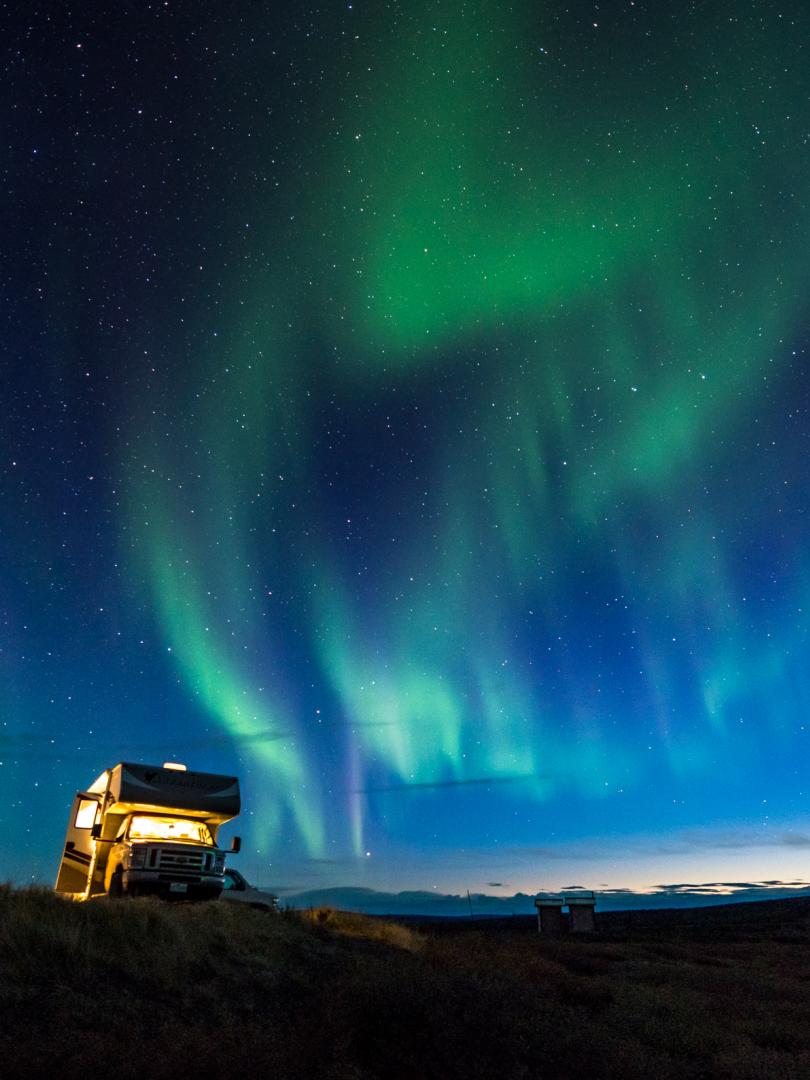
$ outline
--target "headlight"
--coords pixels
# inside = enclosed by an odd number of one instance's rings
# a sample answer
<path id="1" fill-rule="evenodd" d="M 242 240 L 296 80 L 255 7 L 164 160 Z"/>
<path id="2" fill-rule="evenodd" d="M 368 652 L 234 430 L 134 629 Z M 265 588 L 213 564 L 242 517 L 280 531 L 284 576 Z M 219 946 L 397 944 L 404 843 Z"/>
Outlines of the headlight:
<path id="1" fill-rule="evenodd" d="M 128 860 L 128 864 L 130 868 L 143 868 L 146 860 L 146 848 L 142 845 L 135 845 L 130 850 Z"/>
<path id="2" fill-rule="evenodd" d="M 214 855 L 213 866 L 212 868 L 215 873 L 220 873 L 224 870 L 225 856 L 225 852 L 216 852 Z"/>

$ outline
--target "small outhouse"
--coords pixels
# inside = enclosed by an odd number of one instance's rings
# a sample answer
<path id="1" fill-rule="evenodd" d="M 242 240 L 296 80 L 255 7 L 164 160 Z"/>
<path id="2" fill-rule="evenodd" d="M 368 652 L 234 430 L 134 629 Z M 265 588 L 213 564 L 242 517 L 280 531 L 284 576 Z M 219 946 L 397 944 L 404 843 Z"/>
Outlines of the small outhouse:
<path id="1" fill-rule="evenodd" d="M 565 924 L 562 910 L 564 902 L 563 897 L 544 897 L 535 899 L 534 903 L 537 910 L 538 924 L 538 932 L 546 936 L 559 936 L 564 932 Z"/>
<path id="2" fill-rule="evenodd" d="M 569 912 L 569 927 L 571 933 L 594 933 L 596 929 L 595 920 L 595 896 L 593 892 L 578 893 L 565 896 L 565 902 Z"/>

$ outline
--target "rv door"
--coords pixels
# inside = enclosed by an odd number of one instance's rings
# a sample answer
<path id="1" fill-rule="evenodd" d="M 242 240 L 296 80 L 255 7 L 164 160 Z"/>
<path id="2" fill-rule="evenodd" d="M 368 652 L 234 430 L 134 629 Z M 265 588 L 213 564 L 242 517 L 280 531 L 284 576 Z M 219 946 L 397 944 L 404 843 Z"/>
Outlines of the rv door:
<path id="1" fill-rule="evenodd" d="M 83 895 L 86 891 L 94 850 L 94 842 L 91 831 L 94 824 L 100 817 L 100 796 L 78 791 L 75 797 L 71 811 L 56 887 L 57 892 Z"/>

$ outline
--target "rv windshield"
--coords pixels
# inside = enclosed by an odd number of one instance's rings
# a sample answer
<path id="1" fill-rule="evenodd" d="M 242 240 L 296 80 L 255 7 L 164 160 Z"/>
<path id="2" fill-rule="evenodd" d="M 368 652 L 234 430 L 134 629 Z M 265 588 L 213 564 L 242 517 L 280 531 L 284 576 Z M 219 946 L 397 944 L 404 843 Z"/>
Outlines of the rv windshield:
<path id="1" fill-rule="evenodd" d="M 135 815 L 130 819 L 129 839 L 145 839 L 178 840 L 209 845 L 214 844 L 208 825 L 202 822 L 188 819 L 146 815 Z"/>

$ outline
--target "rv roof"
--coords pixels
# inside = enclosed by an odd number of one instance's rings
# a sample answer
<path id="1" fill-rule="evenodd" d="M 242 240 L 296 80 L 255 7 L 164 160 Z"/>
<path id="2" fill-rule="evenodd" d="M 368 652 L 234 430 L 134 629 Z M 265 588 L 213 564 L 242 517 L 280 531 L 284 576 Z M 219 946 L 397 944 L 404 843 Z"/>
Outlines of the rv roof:
<path id="1" fill-rule="evenodd" d="M 90 793 L 102 793 L 106 790 L 109 770 L 105 770 L 86 790 Z"/>

